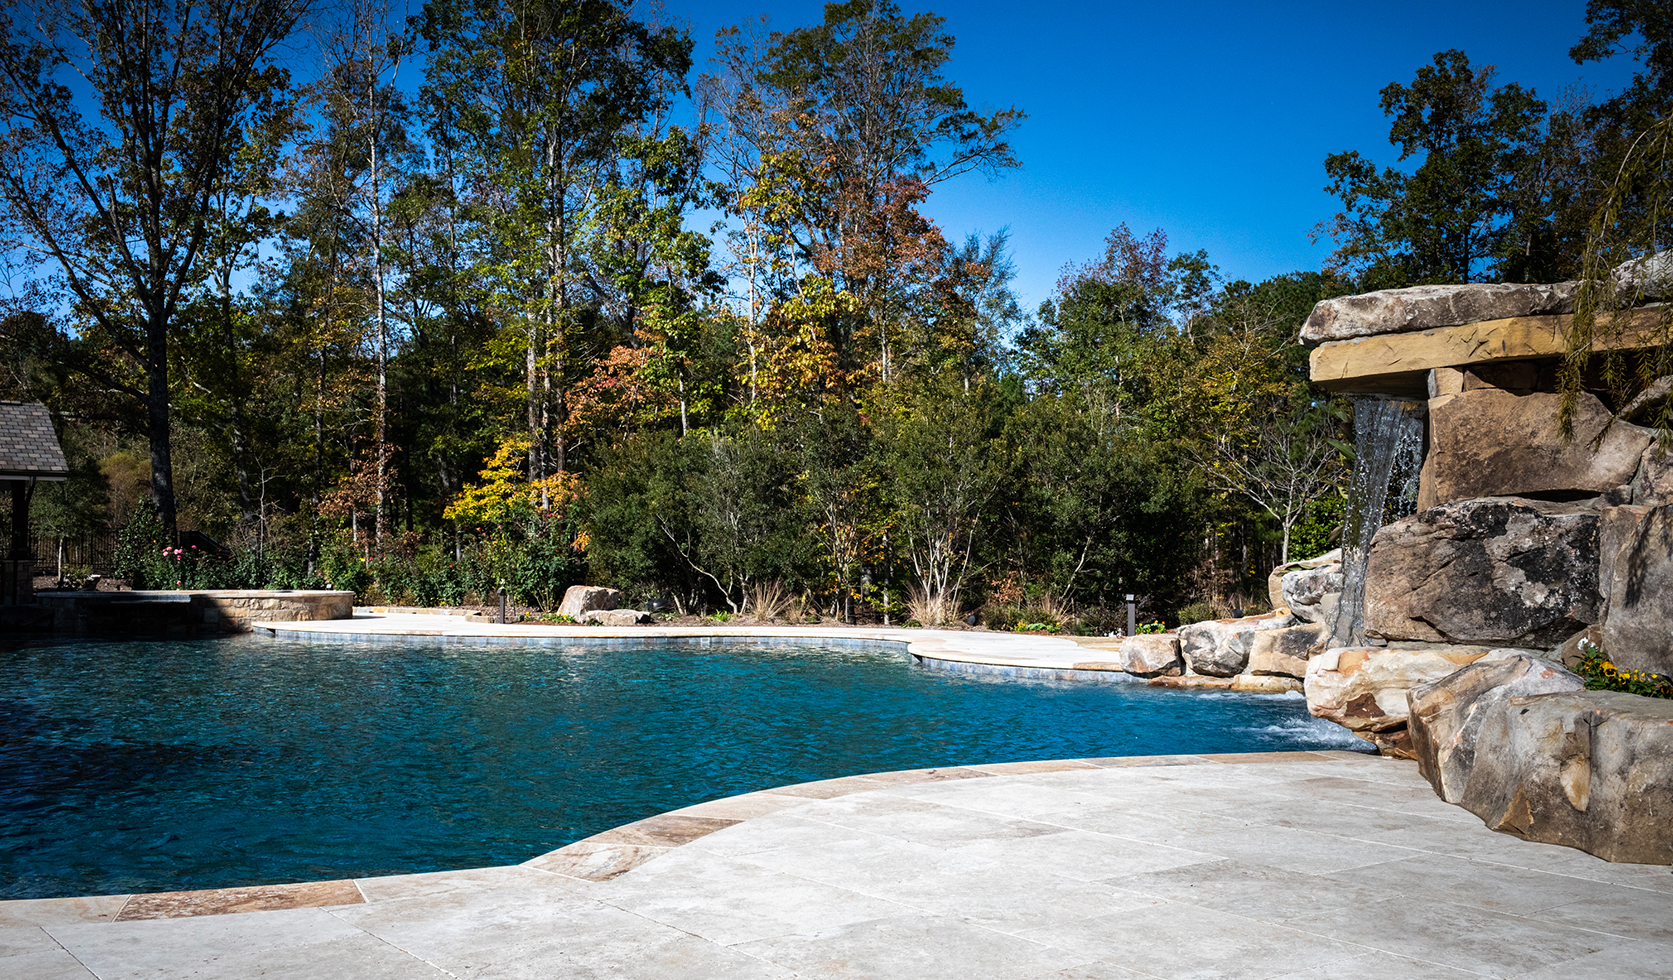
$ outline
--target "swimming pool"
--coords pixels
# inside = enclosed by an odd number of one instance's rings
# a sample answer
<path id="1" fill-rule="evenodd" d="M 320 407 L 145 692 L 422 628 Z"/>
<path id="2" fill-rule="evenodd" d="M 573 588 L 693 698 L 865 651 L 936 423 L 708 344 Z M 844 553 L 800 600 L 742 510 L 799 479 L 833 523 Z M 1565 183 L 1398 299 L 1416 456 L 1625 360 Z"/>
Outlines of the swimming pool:
<path id="1" fill-rule="evenodd" d="M 0 899 L 141 892 L 392 874 L 515 863 L 623 823 L 703 801 L 790 783 L 876 771 L 1047 758 L 1361 747 L 1344 729 L 1310 718 L 1299 695 L 1255 695 L 989 678 L 923 669 L 896 646 L 724 646 L 673 650 L 403 643 L 308 642 L 249 636 L 188 641 L 36 643 L 0 653 Z"/>

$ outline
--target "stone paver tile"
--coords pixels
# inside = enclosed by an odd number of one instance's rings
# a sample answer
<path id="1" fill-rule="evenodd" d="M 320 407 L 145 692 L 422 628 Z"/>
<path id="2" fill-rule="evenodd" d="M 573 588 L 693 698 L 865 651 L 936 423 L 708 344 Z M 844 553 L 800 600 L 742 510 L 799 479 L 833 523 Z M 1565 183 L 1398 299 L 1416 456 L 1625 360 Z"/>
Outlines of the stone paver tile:
<path id="1" fill-rule="evenodd" d="M 1308 874 L 1331 874 L 1359 867 L 1418 856 L 1419 852 L 1411 849 L 1278 826 L 1249 826 L 1243 830 L 1204 836 L 1193 840 L 1189 846 L 1196 850 L 1253 864 L 1267 865 Z"/>
<path id="2" fill-rule="evenodd" d="M 1209 761 L 1200 756 L 1188 755 L 1160 755 L 1156 756 L 1128 756 L 1093 758 L 1082 760 L 1104 768 L 1142 768 L 1166 766 L 1199 765 L 1209 765 Z"/>
<path id="3" fill-rule="evenodd" d="M 1656 893 L 1511 866 L 1422 853 L 1412 858 L 1354 869 L 1337 876 L 1376 888 L 1385 897 L 1402 895 L 1419 902 L 1447 902 L 1517 915 L 1540 915 L 1541 911 L 1573 903 L 1612 902 L 1624 894 L 1653 903 L 1659 902 L 1668 910 L 1663 922 L 1673 926 L 1673 903 Z"/>
<path id="4" fill-rule="evenodd" d="M 775 871 L 757 865 L 710 856 L 700 860 L 671 860 L 646 867 L 629 879 L 618 879 L 598 888 L 593 895 L 602 902 L 726 946 L 784 935 L 807 932 L 903 913 L 899 905 L 849 889 Z"/>
<path id="5" fill-rule="evenodd" d="M 1572 903 L 1546 908 L 1530 914 L 1533 918 L 1606 933 L 1611 935 L 1651 941 L 1673 946 L 1673 900 L 1663 893 L 1611 885 L 1594 885 L 1600 891 Z"/>
<path id="6" fill-rule="evenodd" d="M 127 895 L 99 896 L 5 901 L 0 903 L 0 928 L 7 927 L 82 922 L 112 921 L 131 896 Z"/>
<path id="7" fill-rule="evenodd" d="M 250 951 L 227 951 L 206 962 L 194 962 L 190 973 L 179 974 L 202 980 L 315 980 L 324 977 L 364 980 L 446 980 L 447 973 L 403 951 L 369 936 L 362 935 L 301 946 L 282 946 Z M 137 980 L 157 975 L 148 969 L 108 972 L 101 967 L 98 971 L 99 980 Z"/>
<path id="8" fill-rule="evenodd" d="M 199 916 L 357 904 L 365 900 L 352 879 L 314 882 L 159 893 L 134 895 L 123 907 L 115 921 L 122 921 Z"/>
<path id="9" fill-rule="evenodd" d="M 546 888 L 509 888 L 490 893 L 454 893 L 380 902 L 333 910 L 331 914 L 344 926 L 364 931 L 432 963 L 444 957 L 466 957 L 478 951 L 529 941 L 557 932 L 575 933 L 589 930 L 606 931 L 639 918 L 566 890 Z"/>
<path id="10" fill-rule="evenodd" d="M 1204 852 L 1135 841 L 1124 838 L 1066 829 L 1063 833 L 1040 837 L 987 841 L 959 848 L 956 852 L 1012 869 L 1019 875 L 1049 873 L 1083 881 L 1093 881 L 1213 861 L 1218 856 Z"/>
<path id="11" fill-rule="evenodd" d="M 1329 761 L 1329 757 L 1312 751 L 1274 751 L 1270 752 L 1228 753 L 1202 754 L 1201 758 L 1217 763 L 1228 764 L 1260 764 L 1310 762 L 1322 762 Z"/>
<path id="12" fill-rule="evenodd" d="M 1066 969 L 1031 977 L 1026 980 L 1154 980 L 1153 976 L 1122 968 L 1109 963 L 1095 961 Z"/>
<path id="13" fill-rule="evenodd" d="M 1273 784 L 1275 788 L 1305 800 L 1338 802 L 1385 808 L 1412 802 L 1428 802 L 1445 803 L 1436 797 L 1431 787 L 1425 781 L 1414 785 L 1391 784 L 1345 775 L 1310 775 L 1299 778 L 1286 778 Z"/>
<path id="14" fill-rule="evenodd" d="M 963 874 L 998 867 L 1002 863 L 989 856 L 975 853 L 975 848 L 938 848 L 882 837 L 873 837 L 863 840 L 841 841 L 829 844 L 814 843 L 740 855 L 738 859 L 774 870 L 854 890 L 863 894 L 874 895 L 879 887 L 913 874 L 932 874 L 946 876 L 950 882 Z M 1025 869 L 1017 873 L 1033 873 Z"/>
<path id="15" fill-rule="evenodd" d="M 833 779 L 775 787 L 761 792 L 772 794 L 813 799 L 829 799 L 856 793 L 873 791 L 895 784 L 887 783 L 864 776 L 851 776 Z"/>
<path id="16" fill-rule="evenodd" d="M 1137 806 L 1125 804 L 1089 804 L 1044 814 L 1036 819 L 1066 827 L 1150 842 L 1189 848 L 1192 840 L 1209 835 L 1243 831 L 1250 823 L 1239 814 L 1227 812 L 1208 813 L 1171 807 L 1164 804 Z"/>
<path id="17" fill-rule="evenodd" d="M 367 902 L 426 897 L 460 893 L 478 893 L 507 887 L 538 886 L 544 884 L 562 886 L 562 881 L 554 881 L 545 873 L 523 866 L 507 866 L 365 878 L 354 880 Z"/>
<path id="18" fill-rule="evenodd" d="M 11 926 L 0 928 L 0 958 L 60 949 L 59 944 L 40 926 Z"/>
<path id="19" fill-rule="evenodd" d="M 863 831 L 809 819 L 802 816 L 803 811 L 799 810 L 755 819 L 735 830 L 725 831 L 700 839 L 687 846 L 709 853 L 737 856 L 800 847 L 877 841 L 882 839 Z"/>
<path id="20" fill-rule="evenodd" d="M 794 980 L 792 972 L 744 953 L 669 929 L 662 929 L 654 936 L 628 932 L 533 940 L 480 953 L 466 961 L 450 962 L 447 968 L 456 977 L 479 980 L 667 980 Z"/>
<path id="21" fill-rule="evenodd" d="M 1420 902 L 1403 895 L 1373 904 L 1291 919 L 1286 923 L 1295 928 L 1388 952 L 1498 977 L 1514 976 L 1543 967 L 1573 960 L 1600 950 L 1620 940 L 1599 934 L 1464 905 L 1449 904 L 1439 899 Z"/>
<path id="22" fill-rule="evenodd" d="M 1655 942 L 1616 942 L 1599 952 L 1562 963 L 1517 975 L 1515 980 L 1666 980 L 1673 975 L 1673 947 Z"/>
<path id="23" fill-rule="evenodd" d="M 738 824 L 740 820 L 672 813 L 664 813 L 621 826 L 587 838 L 585 842 L 677 847 L 704 836 Z"/>
<path id="24" fill-rule="evenodd" d="M 971 779 L 988 778 L 995 774 L 982 768 L 964 767 L 942 767 L 866 774 L 860 778 L 886 786 L 914 785 Z"/>
<path id="25" fill-rule="evenodd" d="M 955 876 L 907 873 L 897 880 L 875 882 L 868 887 L 872 894 L 910 908 L 968 921 L 1002 932 L 1019 933 L 1054 922 L 1086 918 L 1153 904 L 1159 900 L 1125 886 L 1123 878 L 1110 881 L 1084 881 L 1053 874 L 1020 873 L 1013 866 L 965 871 Z"/>
<path id="26" fill-rule="evenodd" d="M 1362 835 L 1368 840 L 1458 857 L 1509 864 L 1520 867 L 1543 869 L 1563 860 L 1567 853 L 1579 853 L 1559 845 L 1531 842 L 1487 829 L 1476 819 L 1473 826 L 1462 826 L 1448 833 L 1436 833 L 1429 825 L 1389 831 L 1374 831 Z"/>
<path id="27" fill-rule="evenodd" d="M 188 976 L 214 969 L 213 964 L 227 957 L 245 957 L 272 949 L 301 950 L 336 941 L 366 939 L 364 933 L 321 908 L 123 922 L 54 925 L 43 927 L 59 943 L 102 980 L 134 976 Z M 356 910 L 377 907 L 361 905 Z"/>
<path id="28" fill-rule="evenodd" d="M 1084 962 L 1085 956 L 953 919 L 923 915 L 907 915 L 856 923 L 801 936 L 788 936 L 745 944 L 735 948 L 793 971 L 799 977 L 817 979 L 863 977 L 873 980 L 979 980 L 1033 976 Z"/>
<path id="29" fill-rule="evenodd" d="M 894 813 L 876 812 L 860 815 L 850 815 L 822 810 L 803 814 L 808 818 L 893 839 L 941 847 L 963 847 L 984 841 L 1046 836 L 1065 832 L 1065 828 L 1056 824 L 995 815 L 979 811 L 943 806 L 937 806 L 921 810 L 913 809 Z"/>
<path id="30" fill-rule="evenodd" d="M 1078 804 L 1108 804 L 1114 802 L 1128 802 L 1136 804 L 1166 802 L 1177 794 L 1177 790 L 1139 780 L 1093 783 L 1075 779 L 1075 785 L 1040 785 L 1038 776 L 1019 776 L 988 783 L 964 784 L 951 791 L 948 787 L 935 785 L 917 786 L 895 792 L 913 799 L 1016 817 L 1033 818 Z M 1082 775 L 1082 771 L 1049 774 L 1071 780 Z M 1154 770 L 1119 770 L 1120 775 Z M 1101 775 L 1111 770 L 1094 770 Z"/>
<path id="31" fill-rule="evenodd" d="M 1166 902 L 1095 918 L 1057 924 L 1030 931 L 1024 935 L 1086 955 L 1099 962 L 1170 980 L 1251 980 L 1349 960 L 1368 951 L 1355 945 L 1209 909 Z"/>
<path id="32" fill-rule="evenodd" d="M 1027 773 L 1059 772 L 1081 769 L 1094 769 L 1102 768 L 1088 761 L 1072 760 L 1061 760 L 1023 761 L 1001 763 L 984 764 L 968 767 L 992 775 L 1011 775 Z"/>
<path id="33" fill-rule="evenodd" d="M 599 842 L 593 838 L 561 848 L 525 862 L 525 867 L 569 878 L 590 881 L 607 881 L 673 851 L 673 847 Z"/>
<path id="34" fill-rule="evenodd" d="M 19 980 L 95 980 L 94 975 L 72 955 L 55 944 L 53 949 L 0 957 L 0 975 Z"/>
<path id="35" fill-rule="evenodd" d="M 1269 922 L 1371 903 L 1387 895 L 1356 880 L 1357 870 L 1337 876 L 1318 876 L 1274 867 L 1224 860 L 1112 879 L 1108 883 L 1141 894 L 1185 905 L 1196 906 Z"/>
<path id="36" fill-rule="evenodd" d="M 1482 975 L 1431 962 L 1375 951 L 1341 962 L 1295 972 L 1287 972 L 1276 975 L 1271 980 L 1468 980 L 1480 980 Z"/>
<path id="37" fill-rule="evenodd" d="M 1503 862 L 1545 871 L 1630 887 L 1673 894 L 1673 866 L 1614 863 L 1576 849 L 1529 842 L 1489 831 L 1492 837 L 1508 839 L 1521 848 L 1510 853 Z M 1538 849 L 1527 858 L 1523 858 L 1529 848 Z"/>
<path id="38" fill-rule="evenodd" d="M 683 815 L 739 820 L 753 819 L 767 814 L 810 804 L 812 799 L 768 792 L 755 792 L 709 801 L 671 812 Z"/>
<path id="39" fill-rule="evenodd" d="M 797 818 L 839 826 L 854 825 L 857 830 L 867 818 L 912 813 L 926 813 L 948 809 L 943 804 L 887 793 L 868 793 L 812 802 L 797 813 Z"/>
<path id="40" fill-rule="evenodd" d="M 1258 803 L 1233 811 L 1250 825 L 1276 826 L 1346 837 L 1355 837 L 1415 828 L 1426 828 L 1435 833 L 1453 833 L 1456 829 L 1454 825 L 1409 813 L 1326 800 L 1292 800 L 1275 803 Z"/>

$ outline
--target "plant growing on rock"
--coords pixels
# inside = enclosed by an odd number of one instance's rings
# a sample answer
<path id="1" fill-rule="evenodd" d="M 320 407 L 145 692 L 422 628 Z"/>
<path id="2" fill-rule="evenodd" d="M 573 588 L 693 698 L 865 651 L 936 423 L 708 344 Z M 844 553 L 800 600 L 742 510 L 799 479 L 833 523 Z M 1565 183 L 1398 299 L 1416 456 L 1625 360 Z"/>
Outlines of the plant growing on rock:
<path id="1" fill-rule="evenodd" d="M 1620 667 L 1611 660 L 1602 648 L 1582 639 L 1580 646 L 1581 655 L 1573 670 L 1585 679 L 1587 690 L 1614 691 L 1673 700 L 1673 678 L 1651 672 Z"/>

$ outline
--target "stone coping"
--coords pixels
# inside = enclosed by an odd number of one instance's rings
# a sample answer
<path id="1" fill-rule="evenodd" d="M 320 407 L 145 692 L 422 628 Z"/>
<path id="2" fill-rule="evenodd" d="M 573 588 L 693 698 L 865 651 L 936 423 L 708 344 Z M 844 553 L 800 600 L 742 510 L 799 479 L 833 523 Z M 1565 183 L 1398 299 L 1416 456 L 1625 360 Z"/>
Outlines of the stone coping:
<path id="1" fill-rule="evenodd" d="M 607 646 L 705 645 L 718 641 L 734 644 L 788 642 L 898 644 L 927 668 L 996 674 L 1012 678 L 1107 683 L 1147 683 L 1153 686 L 1225 689 L 1250 693 L 1280 693 L 1302 689 L 1300 682 L 1287 678 L 1244 675 L 1228 678 L 1193 675 L 1145 679 L 1125 672 L 1104 659 L 1111 638 L 1047 636 L 998 632 L 868 627 L 672 626 L 608 627 L 485 623 L 418 613 L 357 613 L 353 619 L 297 622 L 253 622 L 252 628 L 279 638 L 373 642 L 419 636 L 432 642 L 535 644 L 583 643 Z"/>
<path id="2" fill-rule="evenodd" d="M 1012 762 L 871 773 L 783 786 L 705 802 L 628 823 L 525 861 L 521 866 L 585 881 L 606 882 L 705 836 L 758 817 L 805 804 L 898 786 L 1027 774 L 1081 770 L 1204 765 L 1245 765 L 1366 759 L 1375 754 L 1341 750 L 1142 756 Z M 117 922 L 364 904 L 380 900 L 392 884 L 420 876 L 439 882 L 449 876 L 475 876 L 482 868 L 358 879 L 345 879 L 172 892 L 0 901 L 0 929 L 15 925 L 78 922 Z"/>

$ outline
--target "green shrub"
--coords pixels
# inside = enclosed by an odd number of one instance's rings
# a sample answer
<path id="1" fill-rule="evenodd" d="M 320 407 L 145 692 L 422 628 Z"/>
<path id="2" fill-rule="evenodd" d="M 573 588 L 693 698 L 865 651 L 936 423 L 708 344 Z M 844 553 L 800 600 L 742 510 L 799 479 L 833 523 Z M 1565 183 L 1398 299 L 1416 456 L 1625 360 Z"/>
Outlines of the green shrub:
<path id="1" fill-rule="evenodd" d="M 1673 678 L 1651 672 L 1619 667 L 1610 660 L 1602 649 L 1583 640 L 1580 645 L 1581 656 L 1574 669 L 1585 681 L 1585 687 L 1589 690 L 1614 691 L 1673 700 Z"/>
<path id="2" fill-rule="evenodd" d="M 1210 620 L 1217 619 L 1213 605 L 1207 602 L 1198 602 L 1179 609 L 1174 616 L 1178 625 L 1183 626 Z"/>

